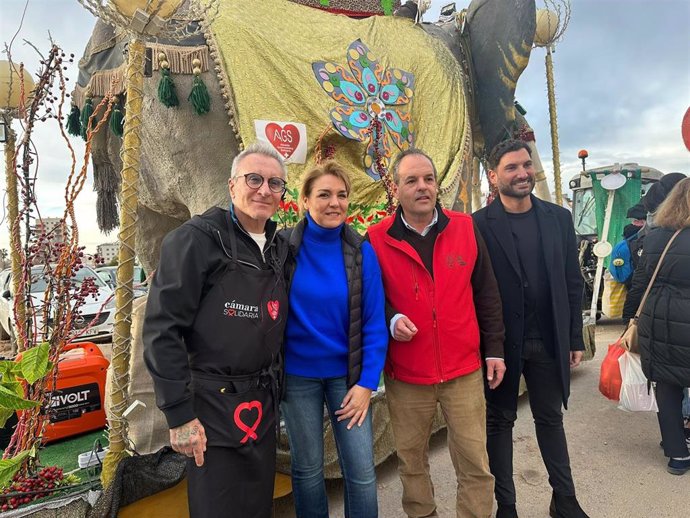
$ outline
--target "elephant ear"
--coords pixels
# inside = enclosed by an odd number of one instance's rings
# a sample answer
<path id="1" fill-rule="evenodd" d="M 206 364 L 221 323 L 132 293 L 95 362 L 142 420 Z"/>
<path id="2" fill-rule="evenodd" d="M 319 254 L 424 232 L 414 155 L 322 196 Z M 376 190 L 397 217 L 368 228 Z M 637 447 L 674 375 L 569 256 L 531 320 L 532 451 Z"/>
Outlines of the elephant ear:
<path id="1" fill-rule="evenodd" d="M 473 0 L 469 7 L 466 20 L 473 66 L 475 75 L 476 108 L 484 140 L 486 154 L 499 142 L 512 135 L 515 124 L 515 112 L 514 101 L 516 85 L 518 79 L 528 64 L 536 27 L 536 10 L 534 0 Z"/>

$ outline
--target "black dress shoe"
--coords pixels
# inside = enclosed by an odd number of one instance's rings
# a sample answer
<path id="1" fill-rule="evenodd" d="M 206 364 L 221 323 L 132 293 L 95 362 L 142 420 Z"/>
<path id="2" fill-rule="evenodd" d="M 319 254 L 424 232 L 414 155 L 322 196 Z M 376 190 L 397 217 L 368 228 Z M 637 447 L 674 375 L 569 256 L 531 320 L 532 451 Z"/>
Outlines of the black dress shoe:
<path id="1" fill-rule="evenodd" d="M 498 504 L 498 510 L 497 508 L 496 518 L 519 518 L 517 513 L 515 504 L 510 505 L 506 505 Z"/>
<path id="2" fill-rule="evenodd" d="M 553 493 L 550 505 L 549 513 L 552 518 L 590 518 L 581 508 L 575 496 L 564 496 Z"/>

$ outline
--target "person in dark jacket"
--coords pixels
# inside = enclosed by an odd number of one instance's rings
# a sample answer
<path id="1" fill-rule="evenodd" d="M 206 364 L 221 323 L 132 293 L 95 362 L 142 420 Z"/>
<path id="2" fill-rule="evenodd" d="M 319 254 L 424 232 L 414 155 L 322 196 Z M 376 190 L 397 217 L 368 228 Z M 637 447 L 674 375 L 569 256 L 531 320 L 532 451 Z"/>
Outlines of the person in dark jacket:
<path id="1" fill-rule="evenodd" d="M 684 387 L 690 386 L 690 179 L 685 179 L 677 183 L 655 214 L 656 227 L 646 235 L 644 251 L 633 277 L 633 285 L 626 299 L 622 317 L 629 319 L 634 316 L 666 245 L 677 230 L 682 229 L 669 248 L 638 320 L 639 344 L 643 371 L 649 380 L 656 383 L 656 398 L 659 411 L 658 417 L 665 455 L 670 458 L 667 469 L 672 474 L 681 475 L 690 470 L 690 454 L 684 435 L 682 405 Z"/>
<path id="2" fill-rule="evenodd" d="M 190 457 L 187 470 L 190 516 L 194 518 L 267 518 L 271 517 L 276 453 L 276 411 L 278 406 L 281 353 L 287 306 L 284 266 L 288 254 L 287 245 L 276 236 L 276 225 L 271 220 L 285 191 L 286 169 L 279 154 L 267 144 L 255 143 L 238 155 L 233 162 L 228 186 L 232 201 L 229 212 L 217 207 L 191 219 L 167 235 L 162 244 L 160 261 L 149 292 L 143 331 L 145 362 L 152 376 L 158 405 L 165 415 L 170 429 L 170 442 L 173 449 Z"/>
<path id="3" fill-rule="evenodd" d="M 380 269 L 371 245 L 345 223 L 351 186 L 347 171 L 335 161 L 327 161 L 309 171 L 304 178 L 299 200 L 307 213 L 296 227 L 285 232 L 295 261 L 289 292 L 290 310 L 286 327 L 285 350 L 286 387 L 282 407 L 290 444 L 292 483 L 297 518 L 329 518 L 323 470 L 324 460 L 323 427 L 325 403 L 331 422 L 344 481 L 345 516 L 349 518 L 376 518 L 378 514 L 370 405 L 371 395 L 378 387 L 387 347 L 387 331 L 385 323 L 385 301 Z"/>
<path id="4" fill-rule="evenodd" d="M 570 369 L 579 365 L 584 351 L 581 308 L 583 281 L 579 266 L 575 233 L 570 212 L 562 207 L 538 199 L 531 194 L 535 184 L 535 174 L 529 146 L 524 141 L 508 140 L 496 145 L 489 156 L 489 180 L 497 187 L 498 197 L 489 205 L 472 215 L 486 243 L 500 291 L 506 332 L 505 347 L 506 374 L 503 383 L 493 391 L 487 391 L 487 446 L 491 470 L 496 479 L 495 494 L 498 505 L 497 518 L 517 518 L 515 486 L 513 480 L 513 452 L 512 429 L 516 420 L 520 375 L 525 377 L 540 450 L 553 490 L 550 513 L 553 518 L 587 518 L 576 499 L 563 423 L 562 406 L 567 406 L 570 389 Z"/>

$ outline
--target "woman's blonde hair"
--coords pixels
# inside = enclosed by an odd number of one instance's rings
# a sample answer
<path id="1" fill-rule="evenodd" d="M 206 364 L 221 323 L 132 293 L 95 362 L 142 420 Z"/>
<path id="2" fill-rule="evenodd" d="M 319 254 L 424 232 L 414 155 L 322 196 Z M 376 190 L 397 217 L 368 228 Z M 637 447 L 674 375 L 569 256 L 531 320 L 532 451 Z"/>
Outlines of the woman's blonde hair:
<path id="1" fill-rule="evenodd" d="M 654 225 L 673 229 L 677 230 L 683 228 L 690 227 L 690 178 L 686 178 L 676 184 L 659 207 L 654 217 Z"/>
<path id="2" fill-rule="evenodd" d="M 313 185 L 318 178 L 327 175 L 331 175 L 343 181 L 347 195 L 351 193 L 351 181 L 347 170 L 335 160 L 328 160 L 316 166 L 307 172 L 303 178 L 299 198 L 300 209 L 304 211 L 303 200 L 309 197 L 313 189 Z"/>

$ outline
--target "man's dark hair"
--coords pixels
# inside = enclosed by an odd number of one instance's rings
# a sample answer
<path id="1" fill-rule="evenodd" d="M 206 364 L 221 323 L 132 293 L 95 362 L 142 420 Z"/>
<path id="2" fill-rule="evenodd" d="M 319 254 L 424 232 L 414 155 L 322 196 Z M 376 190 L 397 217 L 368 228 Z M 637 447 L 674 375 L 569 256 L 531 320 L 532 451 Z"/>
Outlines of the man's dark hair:
<path id="1" fill-rule="evenodd" d="M 488 160 L 489 168 L 494 171 L 498 166 L 502 157 L 507 153 L 517 151 L 521 149 L 525 149 L 531 158 L 531 150 L 528 144 L 524 141 L 516 139 L 508 139 L 496 144 L 489 154 Z"/>
<path id="2" fill-rule="evenodd" d="M 395 158 L 392 164 L 390 169 L 392 172 L 393 181 L 396 185 L 399 180 L 399 165 L 402 160 L 407 156 L 414 155 L 420 155 L 426 157 L 430 161 L 433 170 L 434 178 L 437 179 L 437 171 L 434 162 L 428 154 L 422 150 L 417 148 L 410 148 L 399 153 Z"/>

